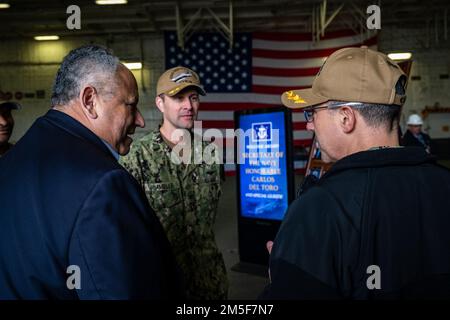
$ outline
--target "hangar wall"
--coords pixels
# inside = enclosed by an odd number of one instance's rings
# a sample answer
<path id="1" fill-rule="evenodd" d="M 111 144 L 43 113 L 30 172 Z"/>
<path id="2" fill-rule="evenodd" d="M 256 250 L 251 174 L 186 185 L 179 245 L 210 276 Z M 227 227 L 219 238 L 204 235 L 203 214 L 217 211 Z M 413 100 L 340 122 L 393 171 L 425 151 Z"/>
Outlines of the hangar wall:
<path id="1" fill-rule="evenodd" d="M 155 86 L 159 75 L 164 69 L 164 42 L 162 34 L 131 39 L 127 36 L 76 38 L 56 41 L 39 42 L 32 40 L 0 41 L 0 62 L 0 91 L 14 93 L 18 92 L 34 94 L 34 97 L 24 97 L 21 101 L 23 109 L 15 112 L 16 126 L 11 141 L 16 142 L 30 126 L 37 117 L 43 114 L 49 109 L 52 83 L 58 67 L 63 58 L 71 49 L 87 43 L 100 43 L 112 48 L 117 55 L 124 61 L 144 61 L 144 66 L 142 70 L 133 71 L 139 85 L 140 99 L 139 105 L 147 124 L 145 129 L 139 129 L 135 135 L 139 136 L 151 129 L 157 127 L 161 117 L 158 110 L 154 107 Z M 406 122 L 405 118 L 411 113 L 421 111 L 426 105 L 430 106 L 438 103 L 444 107 L 450 107 L 450 80 L 447 76 L 450 72 L 450 41 L 442 38 L 442 34 L 437 42 L 435 36 L 425 29 L 411 29 L 385 28 L 380 31 L 379 42 L 379 49 L 384 52 L 412 51 L 414 61 L 411 72 L 411 76 L 420 76 L 420 80 L 410 80 L 407 93 L 408 97 L 403 112 L 402 125 Z M 431 125 L 426 122 L 425 129 Z"/>
<path id="2" fill-rule="evenodd" d="M 412 52 L 412 56 L 413 62 L 407 92 L 407 100 L 404 107 L 401 123 L 404 129 L 406 118 L 412 113 L 419 113 L 427 106 L 433 106 L 438 103 L 441 107 L 450 108 L 450 38 L 446 40 L 442 32 L 437 34 L 431 29 L 424 28 L 420 29 L 402 29 L 392 27 L 381 30 L 379 40 L 379 49 L 384 52 Z M 430 116 L 430 119 L 425 119 L 424 129 L 431 133 L 439 131 L 440 128 L 433 128 L 433 126 L 440 126 L 439 122 L 433 121 Z M 447 125 L 450 125 L 450 115 L 440 113 L 433 116 L 447 119 Z M 448 132 L 446 138 L 450 138 L 450 132 Z"/>
<path id="3" fill-rule="evenodd" d="M 139 106 L 146 120 L 146 128 L 137 130 L 137 136 L 141 135 L 149 129 L 157 127 L 161 117 L 159 112 L 154 106 L 155 88 L 158 77 L 164 68 L 164 60 L 163 36 L 147 37 L 142 40 L 142 51 L 140 40 L 130 40 L 124 37 L 116 37 L 112 39 L 102 38 L 80 38 L 65 40 L 41 42 L 33 41 L 6 41 L 0 42 L 0 69 L 0 91 L 5 92 L 11 92 L 14 96 L 15 92 L 21 92 L 25 95 L 20 101 L 24 108 L 14 112 L 16 125 L 10 142 L 16 142 L 32 124 L 36 118 L 44 114 L 50 107 L 51 90 L 56 72 L 64 56 L 72 49 L 84 44 L 93 43 L 103 44 L 113 49 L 116 54 L 124 61 L 144 61 L 142 70 L 133 70 L 138 83 L 140 97 Z M 27 93 L 35 95 L 30 98 L 25 97 Z M 143 59 L 139 58 L 143 51 Z"/>

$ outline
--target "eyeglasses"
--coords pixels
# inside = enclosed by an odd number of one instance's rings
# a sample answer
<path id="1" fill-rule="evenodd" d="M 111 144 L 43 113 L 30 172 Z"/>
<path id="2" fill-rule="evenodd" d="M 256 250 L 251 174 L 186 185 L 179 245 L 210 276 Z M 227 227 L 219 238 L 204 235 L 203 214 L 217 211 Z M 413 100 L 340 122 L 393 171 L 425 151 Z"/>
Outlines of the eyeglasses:
<path id="1" fill-rule="evenodd" d="M 310 108 L 305 108 L 304 111 L 304 115 L 307 122 L 312 122 L 314 118 L 314 114 L 316 110 L 329 108 L 328 104 L 327 106 L 322 106 Z"/>
<path id="2" fill-rule="evenodd" d="M 305 108 L 304 111 L 304 115 L 307 122 L 312 122 L 314 119 L 314 114 L 316 110 L 330 108 L 328 109 L 332 109 L 344 106 L 350 106 L 355 107 L 362 106 L 363 104 L 359 102 L 329 102 L 329 104 L 322 106 L 313 107 Z"/>

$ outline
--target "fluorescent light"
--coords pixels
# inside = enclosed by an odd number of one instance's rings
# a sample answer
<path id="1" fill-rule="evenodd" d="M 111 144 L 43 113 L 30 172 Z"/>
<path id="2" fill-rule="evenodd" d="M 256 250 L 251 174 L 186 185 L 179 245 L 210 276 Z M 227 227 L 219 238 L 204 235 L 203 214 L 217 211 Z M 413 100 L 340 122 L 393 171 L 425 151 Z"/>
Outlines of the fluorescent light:
<path id="1" fill-rule="evenodd" d="M 142 69 L 142 63 L 140 62 L 131 62 L 127 63 L 123 62 L 124 65 L 130 70 L 138 70 Z"/>
<path id="2" fill-rule="evenodd" d="M 0 3 L 0 9 L 6 9 L 10 8 L 10 5 L 7 3 Z"/>
<path id="3" fill-rule="evenodd" d="M 99 5 L 110 5 L 123 4 L 127 4 L 127 0 L 96 0 L 96 4 Z"/>
<path id="4" fill-rule="evenodd" d="M 388 57 L 392 60 L 407 60 L 411 58 L 412 56 L 412 54 L 408 52 L 404 53 L 392 53 L 388 54 Z"/>
<path id="5" fill-rule="evenodd" d="M 55 40 L 59 40 L 59 36 L 55 35 L 48 35 L 46 36 L 35 36 L 34 39 L 38 41 L 42 41 Z"/>

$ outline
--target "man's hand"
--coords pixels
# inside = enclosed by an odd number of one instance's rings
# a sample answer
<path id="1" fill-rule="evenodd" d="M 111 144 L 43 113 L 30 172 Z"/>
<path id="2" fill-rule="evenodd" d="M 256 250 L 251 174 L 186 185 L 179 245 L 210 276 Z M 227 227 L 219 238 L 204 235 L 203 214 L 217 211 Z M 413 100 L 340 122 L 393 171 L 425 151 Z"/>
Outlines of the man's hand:
<path id="1" fill-rule="evenodd" d="M 273 245 L 273 241 L 269 241 L 266 243 L 266 247 L 270 256 L 272 249 Z"/>

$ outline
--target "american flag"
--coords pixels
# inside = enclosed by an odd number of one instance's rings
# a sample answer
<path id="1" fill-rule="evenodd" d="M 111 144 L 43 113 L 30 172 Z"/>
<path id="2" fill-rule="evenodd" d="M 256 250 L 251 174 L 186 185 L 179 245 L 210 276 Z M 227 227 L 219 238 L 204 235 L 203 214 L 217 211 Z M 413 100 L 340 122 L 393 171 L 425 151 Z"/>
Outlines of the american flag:
<path id="1" fill-rule="evenodd" d="M 225 138 L 225 129 L 234 129 L 233 112 L 237 110 L 259 108 L 266 108 L 281 105 L 280 95 L 287 90 L 311 87 L 314 77 L 327 57 L 336 50 L 345 47 L 365 45 L 374 47 L 377 41 L 376 36 L 372 37 L 356 34 L 352 31 L 345 30 L 341 31 L 328 32 L 319 42 L 313 43 L 311 33 L 235 33 L 232 50 L 228 42 L 220 33 L 194 33 L 182 50 L 177 44 L 177 36 L 175 32 L 165 32 L 165 55 L 166 69 L 182 65 L 190 68 L 198 73 L 208 95 L 202 98 L 198 119 L 202 121 L 203 129 L 215 128 L 222 131 Z M 294 146 L 310 148 L 312 141 L 312 133 L 306 130 L 306 123 L 302 112 L 293 112 Z M 295 161 L 296 172 L 304 172 L 306 161 Z M 225 169 L 228 174 L 235 173 L 235 164 L 226 164 Z M 232 146 L 232 141 L 223 141 L 228 146 Z"/>

